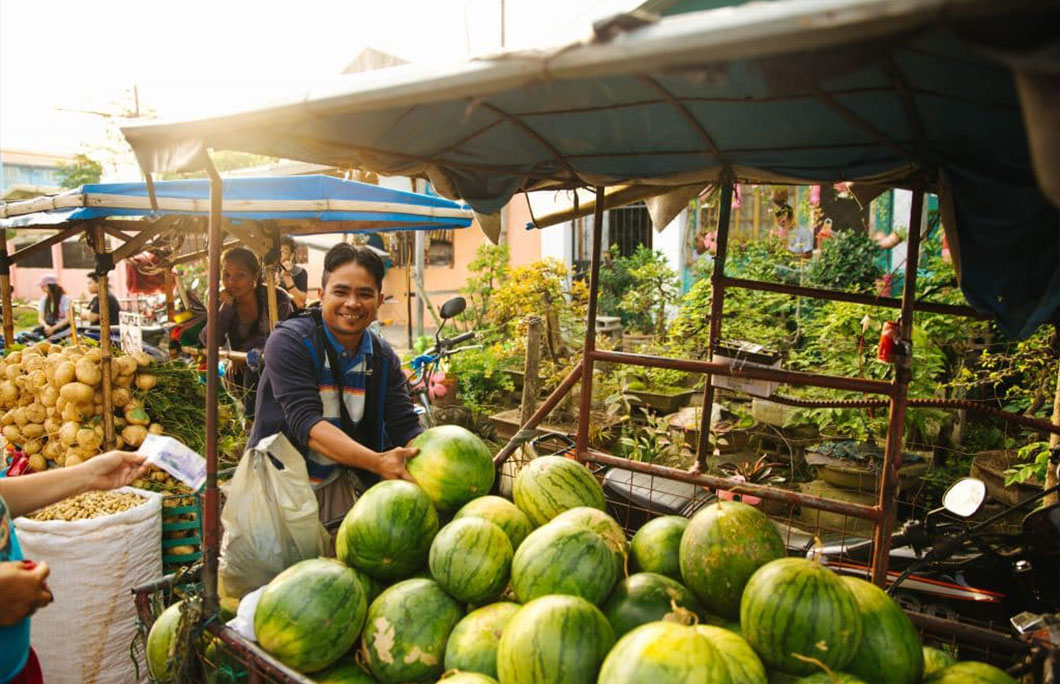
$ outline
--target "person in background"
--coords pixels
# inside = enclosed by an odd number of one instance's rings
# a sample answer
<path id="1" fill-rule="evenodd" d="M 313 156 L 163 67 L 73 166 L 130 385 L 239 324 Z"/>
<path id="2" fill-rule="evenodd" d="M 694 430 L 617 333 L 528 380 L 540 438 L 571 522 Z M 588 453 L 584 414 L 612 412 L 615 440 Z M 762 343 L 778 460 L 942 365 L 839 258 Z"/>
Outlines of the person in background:
<path id="1" fill-rule="evenodd" d="M 405 446 L 422 431 L 412 404 L 399 358 L 387 342 L 368 329 L 382 302 L 383 262 L 371 248 L 340 243 L 331 248 L 324 257 L 321 307 L 279 323 L 266 344 L 255 422 L 247 444 L 252 447 L 267 436 L 282 432 L 306 459 L 309 477 L 317 495 L 321 520 L 325 522 L 343 517 L 363 489 L 382 479 L 412 479 L 404 464 L 417 450 Z"/>
<path id="2" fill-rule="evenodd" d="M 231 350 L 244 352 L 264 348 L 269 331 L 269 314 L 267 300 L 267 288 L 262 282 L 262 273 L 258 259 L 252 251 L 244 247 L 237 247 L 227 250 L 222 257 L 222 287 L 217 322 L 221 346 L 227 344 Z M 230 359 L 226 376 L 232 384 L 243 388 L 245 416 L 249 419 L 254 419 L 255 392 L 259 377 L 259 373 L 249 369 L 242 360 Z M 278 321 L 282 321 L 292 313 L 292 302 L 286 291 L 276 288 Z M 204 326 L 199 337 L 201 346 L 206 347 L 206 327 Z"/>
<path id="3" fill-rule="evenodd" d="M 308 285 L 308 274 L 305 269 L 293 263 L 297 249 L 297 244 L 291 236 L 285 236 L 281 239 L 280 248 L 280 262 L 277 268 L 277 277 L 280 284 L 290 297 L 295 311 L 303 310 L 306 304 Z"/>
<path id="4" fill-rule="evenodd" d="M 108 490 L 128 485 L 145 475 L 147 468 L 142 455 L 121 451 L 111 451 L 97 456 L 77 466 L 14 477 L 0 477 L 0 682 L 7 684 L 38 684 L 43 681 L 39 664 L 30 647 L 30 616 L 54 600 L 46 582 L 50 571 L 47 563 L 24 560 L 11 520 L 72 496 L 93 490 Z M 77 597 L 59 597 L 73 600 Z"/>
<path id="5" fill-rule="evenodd" d="M 53 274 L 46 274 L 36 283 L 43 293 L 38 305 L 38 331 L 49 337 L 69 326 L 69 319 L 70 301 L 63 288 L 58 283 L 57 277 Z"/>
<path id="6" fill-rule="evenodd" d="M 100 323 L 99 286 L 98 284 L 101 279 L 106 280 L 106 276 L 100 276 L 93 272 L 89 272 L 87 285 L 89 293 L 93 296 L 89 304 L 89 310 L 86 316 L 87 323 L 91 325 L 97 325 Z M 119 319 L 120 304 L 117 299 L 111 292 L 108 285 L 107 290 L 108 294 L 109 312 L 108 318 L 111 326 L 118 325 Z"/>

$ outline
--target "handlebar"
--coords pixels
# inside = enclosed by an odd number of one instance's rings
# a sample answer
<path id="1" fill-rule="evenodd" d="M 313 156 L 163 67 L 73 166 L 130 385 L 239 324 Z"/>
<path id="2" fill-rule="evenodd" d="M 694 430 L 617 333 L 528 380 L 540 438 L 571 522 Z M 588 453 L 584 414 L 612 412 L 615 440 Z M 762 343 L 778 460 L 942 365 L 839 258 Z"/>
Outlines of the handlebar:
<path id="1" fill-rule="evenodd" d="M 439 340 L 437 347 L 440 349 L 445 349 L 469 340 L 474 339 L 476 333 L 473 331 L 469 331 L 453 337 Z"/>

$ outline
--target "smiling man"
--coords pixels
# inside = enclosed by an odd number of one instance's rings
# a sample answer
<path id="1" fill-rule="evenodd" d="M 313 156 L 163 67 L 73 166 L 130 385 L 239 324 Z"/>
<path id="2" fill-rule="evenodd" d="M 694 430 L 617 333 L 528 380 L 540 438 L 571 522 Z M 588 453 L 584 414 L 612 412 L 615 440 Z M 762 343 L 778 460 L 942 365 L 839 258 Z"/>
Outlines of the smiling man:
<path id="1" fill-rule="evenodd" d="M 264 369 L 258 391 L 256 418 L 248 444 L 253 445 L 263 438 L 281 431 L 304 455 L 320 507 L 322 522 L 341 518 L 352 505 L 358 492 L 381 479 L 411 479 L 404 464 L 417 450 L 403 446 L 422 431 L 410 400 L 398 356 L 384 339 L 367 330 L 382 302 L 383 263 L 372 250 L 342 243 L 331 248 L 325 255 L 321 307 L 281 322 L 270 335 L 264 349 Z"/>

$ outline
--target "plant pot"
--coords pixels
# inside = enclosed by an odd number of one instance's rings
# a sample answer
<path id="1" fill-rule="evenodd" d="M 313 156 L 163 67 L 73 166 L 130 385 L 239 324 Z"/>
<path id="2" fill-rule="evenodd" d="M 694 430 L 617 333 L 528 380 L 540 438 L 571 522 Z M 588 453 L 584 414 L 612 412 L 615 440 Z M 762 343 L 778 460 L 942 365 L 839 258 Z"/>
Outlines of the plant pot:
<path id="1" fill-rule="evenodd" d="M 871 494 L 875 495 L 878 490 L 880 475 L 878 469 L 846 464 L 833 463 L 818 466 L 817 472 L 820 479 L 837 487 Z M 929 468 L 932 461 L 931 452 L 922 452 L 926 456 L 923 461 L 911 463 L 902 466 L 899 470 L 899 490 L 904 491 L 916 486 L 924 472 Z"/>
<path id="2" fill-rule="evenodd" d="M 641 406 L 666 414 L 674 413 L 688 404 L 695 392 L 694 390 L 674 389 L 669 392 L 660 392 L 645 390 L 638 390 L 628 389 L 627 393 L 638 398 Z"/>
<path id="3" fill-rule="evenodd" d="M 445 394 L 433 397 L 433 404 L 438 407 L 450 407 L 460 403 L 458 388 L 459 388 L 458 380 L 455 376 L 447 375 L 439 384 L 443 385 L 446 390 Z"/>
<path id="4" fill-rule="evenodd" d="M 524 384 L 525 376 L 525 370 L 509 369 L 504 369 L 504 373 L 512 380 L 514 390 L 521 391 Z"/>
<path id="5" fill-rule="evenodd" d="M 652 340 L 652 335 L 639 333 L 623 333 L 621 344 L 622 351 L 629 353 L 637 352 L 644 348 Z"/>
<path id="6" fill-rule="evenodd" d="M 1043 483 L 1034 478 L 1022 483 L 1014 483 L 1006 488 L 1004 471 L 1018 462 L 1017 450 L 996 450 L 992 451 L 981 452 L 974 457 L 970 472 L 971 476 L 982 480 L 986 486 L 988 496 L 1002 503 L 1013 505 L 1027 499 L 1041 491 Z"/>

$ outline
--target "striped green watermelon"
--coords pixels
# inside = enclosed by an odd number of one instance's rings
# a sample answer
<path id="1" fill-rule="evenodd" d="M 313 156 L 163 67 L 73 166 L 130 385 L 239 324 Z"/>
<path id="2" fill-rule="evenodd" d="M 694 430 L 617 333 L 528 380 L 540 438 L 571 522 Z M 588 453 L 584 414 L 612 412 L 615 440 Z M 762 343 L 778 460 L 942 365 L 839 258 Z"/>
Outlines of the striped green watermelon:
<path id="1" fill-rule="evenodd" d="M 704 618 L 704 611 L 692 593 L 681 584 L 667 577 L 653 573 L 636 573 L 618 583 L 602 609 L 613 629 L 616 637 L 620 637 L 640 625 L 662 620 L 685 622 Z"/>
<path id="2" fill-rule="evenodd" d="M 703 636 L 717 649 L 725 663 L 731 679 L 734 683 L 747 684 L 766 684 L 768 680 L 765 668 L 755 652 L 743 638 L 730 630 L 718 626 L 700 624 L 695 627 L 696 631 Z"/>
<path id="3" fill-rule="evenodd" d="M 429 566 L 432 576 L 446 592 L 463 603 L 482 603 L 495 599 L 507 585 L 513 553 L 509 539 L 497 525 L 481 518 L 469 517 L 453 521 L 441 529 L 433 541 L 429 553 Z"/>
<path id="4" fill-rule="evenodd" d="M 261 647 L 287 665 L 302 672 L 314 672 L 332 664 L 352 647 L 364 624 L 366 605 L 364 589 L 352 570 L 336 560 L 319 558 L 302 561 L 286 569 L 270 581 L 260 598 L 254 616 L 254 632 Z"/>
<path id="5" fill-rule="evenodd" d="M 378 684 L 377 680 L 356 663 L 350 659 L 341 661 L 313 675 L 313 680 L 318 684 Z"/>
<path id="6" fill-rule="evenodd" d="M 920 681 L 924 667 L 923 652 L 918 633 L 908 616 L 882 589 L 864 580 L 853 577 L 841 577 L 855 596 L 863 620 L 863 635 L 857 653 L 844 669 L 871 684 L 915 684 Z"/>
<path id="7" fill-rule="evenodd" d="M 995 667 L 984 663 L 972 661 L 965 661 L 950 665 L 936 672 L 930 677 L 923 679 L 924 684 L 1017 684 L 1016 680 L 1011 677 L 1001 670 Z"/>
<path id="8" fill-rule="evenodd" d="M 563 511 L 583 505 L 605 511 L 605 499 L 602 487 L 586 467 L 574 460 L 558 456 L 542 456 L 525 465 L 515 478 L 513 486 L 513 501 L 528 517 L 535 526 L 543 525 Z"/>
<path id="9" fill-rule="evenodd" d="M 477 435 L 458 425 L 443 425 L 428 429 L 412 440 L 407 446 L 419 449 L 418 454 L 407 461 L 406 468 L 441 513 L 452 513 L 473 499 L 488 494 L 494 484 L 495 468 L 489 448 Z"/>
<path id="10" fill-rule="evenodd" d="M 550 594 L 567 594 L 581 597 L 597 605 L 601 604 L 611 592 L 617 578 L 617 573 L 611 548 L 601 536 L 584 525 L 569 523 L 551 523 L 536 530 L 528 536 L 513 557 L 511 573 L 511 585 L 517 600 L 522 603 Z"/>
<path id="11" fill-rule="evenodd" d="M 680 569 L 684 584 L 693 592 L 708 611 L 731 620 L 736 620 L 740 613 L 740 599 L 745 584 L 756 570 L 769 562 L 786 556 L 786 547 L 770 519 L 757 509 L 741 502 L 721 501 L 701 509 L 693 518 L 682 535 L 679 552 Z"/>
<path id="12" fill-rule="evenodd" d="M 865 681 L 854 675 L 843 672 L 834 672 L 830 674 L 823 672 L 818 673 L 797 679 L 798 684 L 867 684 Z"/>
<path id="13" fill-rule="evenodd" d="M 407 577 L 426 564 L 431 543 L 439 528 L 438 516 L 430 500 L 421 488 L 410 482 L 399 480 L 387 480 L 372 486 L 358 500 L 342 522 L 336 537 L 336 554 L 343 562 L 385 582 Z"/>
<path id="14" fill-rule="evenodd" d="M 628 545 L 625 533 L 621 526 L 609 514 L 594 508 L 582 506 L 564 511 L 552 519 L 553 523 L 568 522 L 585 525 L 601 536 L 611 549 L 615 559 L 617 576 L 624 577 L 628 574 L 626 570 L 626 561 L 628 554 Z"/>
<path id="15" fill-rule="evenodd" d="M 154 622 L 150 630 L 146 644 L 146 657 L 148 669 L 152 679 L 162 684 L 176 684 L 177 674 L 174 670 L 174 661 L 171 651 L 181 618 L 180 607 L 182 602 L 178 601 L 165 609 Z"/>
<path id="16" fill-rule="evenodd" d="M 717 648 L 693 627 L 669 622 L 653 622 L 638 627 L 618 640 L 600 668 L 599 684 L 686 684 L 692 682 L 699 684 L 730 684 L 739 680 L 732 679 L 725 662 Z"/>
<path id="17" fill-rule="evenodd" d="M 751 576 L 743 591 L 740 614 L 740 622 L 744 637 L 751 645 L 767 667 L 798 675 L 808 675 L 820 670 L 817 666 L 796 656 L 816 659 L 832 670 L 839 670 L 848 664 L 857 652 L 862 637 L 863 625 L 854 593 L 839 576 L 816 562 L 800 558 L 782 558 L 765 564 Z"/>
<path id="18" fill-rule="evenodd" d="M 635 534 L 630 544 L 630 569 L 635 572 L 651 572 L 664 575 L 679 582 L 683 581 L 680 573 L 679 552 L 682 534 L 689 524 L 689 520 L 682 516 L 663 516 L 648 521 Z"/>
<path id="19" fill-rule="evenodd" d="M 551 595 L 530 601 L 515 614 L 504 629 L 498 649 L 497 664 L 500 682 L 507 684 L 591 684 L 596 681 L 598 669 L 614 643 L 614 635 L 606 619 L 594 605 L 577 596 Z"/>
<path id="20" fill-rule="evenodd" d="M 443 677 L 439 682 L 446 684 L 498 684 L 495 678 L 479 673 L 471 672 L 454 672 Z"/>
<path id="21" fill-rule="evenodd" d="M 922 650 L 924 663 L 923 679 L 927 679 L 938 671 L 957 662 L 956 658 L 948 653 L 939 649 L 927 646 L 924 646 Z"/>
<path id="22" fill-rule="evenodd" d="M 369 607 L 362 640 L 362 653 L 373 675 L 384 684 L 434 681 L 444 672 L 443 661 L 446 643 L 453 628 L 464 615 L 461 606 L 434 581 L 427 579 L 409 579 L 390 586 Z"/>
<path id="23" fill-rule="evenodd" d="M 516 550 L 525 538 L 534 528 L 528 517 L 511 502 L 501 497 L 493 495 L 488 495 L 474 499 L 463 506 L 454 516 L 454 520 L 464 517 L 478 517 L 487 519 L 500 527 L 509 537 L 513 550 Z"/>
<path id="24" fill-rule="evenodd" d="M 499 602 L 482 607 L 467 614 L 453 629 L 447 642 L 444 661 L 446 670 L 454 670 L 477 672 L 497 678 L 497 651 L 504 628 L 521 607 L 517 604 L 508 602 Z"/>

